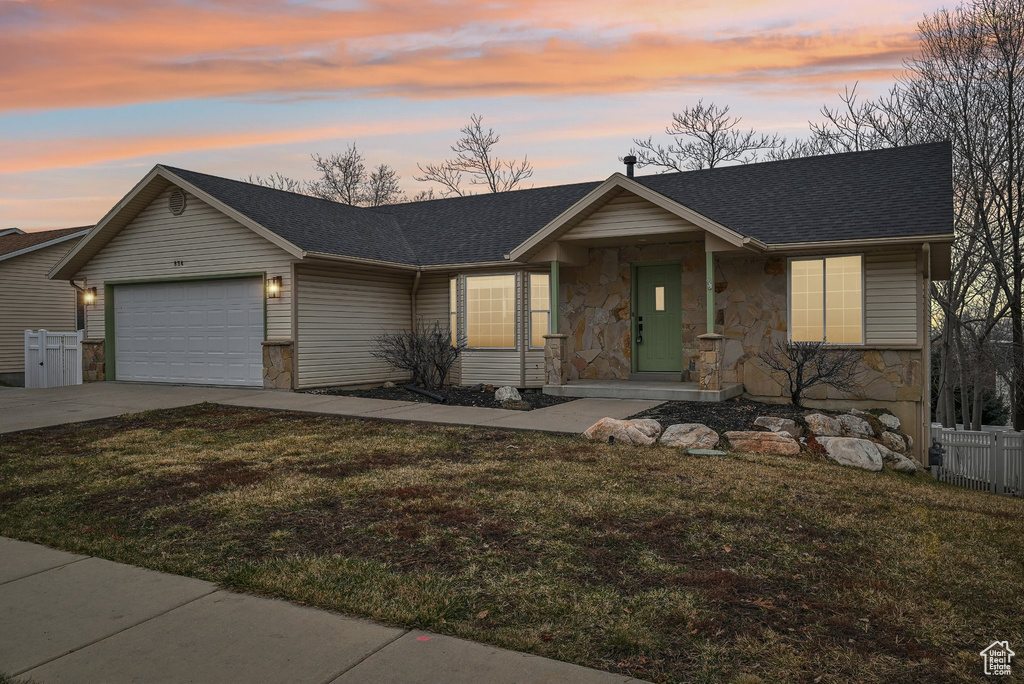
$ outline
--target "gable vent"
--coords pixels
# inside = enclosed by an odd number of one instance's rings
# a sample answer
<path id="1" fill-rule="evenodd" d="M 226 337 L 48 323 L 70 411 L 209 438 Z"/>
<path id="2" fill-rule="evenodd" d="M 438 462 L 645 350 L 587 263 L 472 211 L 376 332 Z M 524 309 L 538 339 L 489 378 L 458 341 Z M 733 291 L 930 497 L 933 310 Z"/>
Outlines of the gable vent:
<path id="1" fill-rule="evenodd" d="M 176 216 L 180 215 L 184 212 L 187 202 L 185 193 L 180 188 L 176 188 L 170 192 L 168 200 L 168 206 L 171 213 Z"/>

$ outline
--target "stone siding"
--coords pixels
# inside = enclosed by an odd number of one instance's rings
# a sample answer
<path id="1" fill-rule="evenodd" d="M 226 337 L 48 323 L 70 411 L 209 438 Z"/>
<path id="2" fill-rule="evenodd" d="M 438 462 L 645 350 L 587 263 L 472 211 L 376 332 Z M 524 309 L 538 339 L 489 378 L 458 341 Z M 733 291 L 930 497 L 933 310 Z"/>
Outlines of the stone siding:
<path id="1" fill-rule="evenodd" d="M 682 266 L 682 337 L 684 378 L 700 381 L 701 350 L 698 337 L 706 332 L 705 300 L 704 247 L 702 241 L 676 244 L 590 249 L 587 266 L 562 268 L 559 332 L 567 334 L 564 352 L 568 375 L 563 381 L 580 379 L 627 379 L 631 369 L 631 263 L 679 259 Z M 783 399 L 786 379 L 780 373 L 771 374 L 758 356 L 769 350 L 774 342 L 787 340 L 787 265 L 784 257 L 752 257 L 715 255 L 715 332 L 723 335 L 718 362 L 722 383 L 742 382 L 748 395 L 763 399 Z M 844 395 L 829 388 L 813 388 L 808 394 L 809 399 L 858 399 L 893 402 L 921 401 L 921 351 L 864 349 L 859 373 L 862 390 L 858 396 Z"/>
<path id="2" fill-rule="evenodd" d="M 293 350 L 291 341 L 263 341 L 263 374 L 264 388 L 273 389 L 291 389 L 293 373 Z"/>
<path id="3" fill-rule="evenodd" d="M 101 339 L 96 340 L 83 340 L 82 345 L 82 359 L 83 381 L 87 383 L 94 382 L 105 381 L 105 341 Z"/>
<path id="4" fill-rule="evenodd" d="M 589 249 L 589 263 L 582 267 L 565 267 L 561 271 L 559 332 L 569 334 L 565 351 L 569 366 L 569 382 L 580 378 L 595 379 L 627 379 L 631 371 L 631 342 L 632 330 L 631 309 L 632 263 L 679 259 L 682 264 L 682 336 L 684 351 L 684 371 L 692 366 L 695 370 L 700 351 L 696 336 L 705 331 L 704 249 L 702 241 L 678 244 Z"/>

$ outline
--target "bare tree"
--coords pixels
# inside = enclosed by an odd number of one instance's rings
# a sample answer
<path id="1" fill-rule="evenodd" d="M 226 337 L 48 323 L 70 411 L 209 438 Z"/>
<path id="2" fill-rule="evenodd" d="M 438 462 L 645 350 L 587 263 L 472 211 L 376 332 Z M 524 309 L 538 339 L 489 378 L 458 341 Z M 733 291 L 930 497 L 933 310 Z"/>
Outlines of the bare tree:
<path id="1" fill-rule="evenodd" d="M 481 115 L 473 114 L 468 124 L 460 129 L 462 136 L 450 148 L 456 155 L 437 164 L 417 165 L 422 175 L 414 177 L 417 181 L 437 183 L 440 187 L 439 193 L 442 197 L 472 195 L 472 186 L 482 186 L 486 191 L 494 193 L 512 190 L 533 175 L 533 168 L 526 155 L 520 160 L 503 160 L 493 156 L 493 148 L 501 139 L 492 127 L 484 130 Z M 462 184 L 464 175 L 468 178 L 469 188 L 464 188 Z"/>
<path id="2" fill-rule="evenodd" d="M 963 227 L 971 231 L 977 253 L 984 254 L 984 272 L 990 276 L 996 300 L 990 308 L 995 320 L 988 320 L 980 330 L 990 332 L 1003 315 L 1009 317 L 1014 429 L 1024 429 L 1024 209 L 1024 17 L 1024 0 L 970 0 L 954 10 L 941 10 L 925 18 L 919 25 L 922 41 L 921 53 L 908 63 L 909 73 L 902 84 L 915 106 L 939 126 L 953 144 L 958 197 L 968 209 Z"/>
<path id="3" fill-rule="evenodd" d="M 410 373 L 413 383 L 427 389 L 441 389 L 452 368 L 467 346 L 463 343 L 453 344 L 451 331 L 448 326 L 436 320 L 428 324 L 421 316 L 417 321 L 416 329 L 380 334 L 373 339 L 374 346 L 371 355 L 384 361 L 394 369 Z"/>
<path id="4" fill-rule="evenodd" d="M 343 152 L 323 156 L 313 153 L 312 160 L 321 177 L 309 183 L 309 194 L 325 199 L 355 206 L 377 207 L 404 201 L 405 197 L 399 185 L 400 177 L 394 169 L 386 164 L 381 164 L 368 173 L 364 158 L 354 142 Z"/>
<path id="5" fill-rule="evenodd" d="M 343 152 L 323 156 L 315 153 L 311 155 L 314 166 L 319 175 L 317 179 L 310 181 L 297 180 L 277 173 L 264 177 L 251 175 L 245 181 L 265 186 L 308 195 L 348 205 L 366 207 L 377 207 L 405 201 L 405 196 L 400 186 L 400 175 L 388 164 L 381 164 L 368 172 L 364 158 L 354 142 Z"/>
<path id="6" fill-rule="evenodd" d="M 310 156 L 320 177 L 310 183 L 310 194 L 325 199 L 355 206 L 362 204 L 364 199 L 364 188 L 366 181 L 366 171 L 364 159 L 353 142 L 344 152 L 331 154 L 324 156 L 315 153 Z"/>
<path id="7" fill-rule="evenodd" d="M 438 199 L 435 195 L 433 188 L 429 188 L 426 190 L 422 190 L 418 192 L 412 197 L 410 201 L 414 202 L 427 201 Z"/>
<path id="8" fill-rule="evenodd" d="M 267 176 L 251 175 L 245 179 L 246 182 L 276 189 L 303 194 L 307 194 L 305 182 L 285 176 L 278 171 Z"/>
<path id="9" fill-rule="evenodd" d="M 820 385 L 827 385 L 843 392 L 853 392 L 856 388 L 856 367 L 860 357 L 859 353 L 852 348 L 830 345 L 824 342 L 795 342 L 778 339 L 765 351 L 758 355 L 770 369 L 784 373 L 788 380 L 788 388 L 792 403 L 801 408 L 804 394 L 808 389 Z"/>
<path id="10" fill-rule="evenodd" d="M 652 166 L 667 171 L 676 171 L 708 169 L 729 163 L 748 163 L 758 160 L 759 155 L 785 147 L 785 139 L 775 134 L 761 134 L 752 129 L 744 130 L 737 128 L 743 119 L 731 116 L 729 106 L 719 107 L 712 102 L 706 105 L 701 100 L 695 105 L 672 115 L 674 121 L 664 130 L 674 140 L 666 146 L 654 142 L 653 138 L 635 139 L 631 154 L 637 157 L 637 166 Z"/>

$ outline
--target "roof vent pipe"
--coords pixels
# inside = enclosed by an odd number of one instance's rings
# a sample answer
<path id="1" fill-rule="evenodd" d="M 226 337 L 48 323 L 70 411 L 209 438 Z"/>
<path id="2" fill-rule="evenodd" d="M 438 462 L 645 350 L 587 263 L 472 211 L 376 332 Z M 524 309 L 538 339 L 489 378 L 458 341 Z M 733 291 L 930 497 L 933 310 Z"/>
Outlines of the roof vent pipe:
<path id="1" fill-rule="evenodd" d="M 628 155 L 623 158 L 623 161 L 626 167 L 626 175 L 629 179 L 634 177 L 634 166 L 637 161 L 636 157 L 633 155 Z"/>

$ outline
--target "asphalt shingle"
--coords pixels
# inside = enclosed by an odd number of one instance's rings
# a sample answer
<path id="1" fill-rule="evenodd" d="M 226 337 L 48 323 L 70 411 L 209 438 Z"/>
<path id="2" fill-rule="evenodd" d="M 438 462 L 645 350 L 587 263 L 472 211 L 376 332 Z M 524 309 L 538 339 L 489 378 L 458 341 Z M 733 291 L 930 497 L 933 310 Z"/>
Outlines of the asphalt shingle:
<path id="1" fill-rule="evenodd" d="M 38 246 L 66 236 L 88 230 L 91 226 L 69 228 L 43 231 L 20 233 L 14 233 L 0 236 L 0 256 L 14 253 L 32 247 Z"/>
<path id="2" fill-rule="evenodd" d="M 949 142 L 923 145 L 636 177 L 637 182 L 741 234 L 770 244 L 809 242 L 824 240 L 948 234 L 952 232 L 952 162 Z M 171 167 L 164 167 L 306 251 L 424 265 L 498 261 L 597 186 L 599 181 L 401 204 L 371 209 L 355 207 Z"/>

